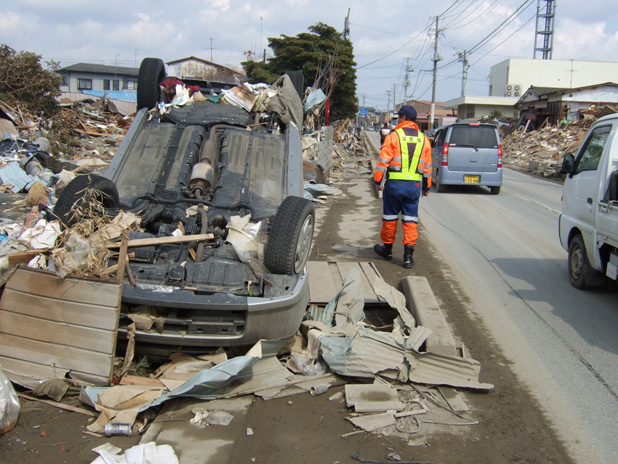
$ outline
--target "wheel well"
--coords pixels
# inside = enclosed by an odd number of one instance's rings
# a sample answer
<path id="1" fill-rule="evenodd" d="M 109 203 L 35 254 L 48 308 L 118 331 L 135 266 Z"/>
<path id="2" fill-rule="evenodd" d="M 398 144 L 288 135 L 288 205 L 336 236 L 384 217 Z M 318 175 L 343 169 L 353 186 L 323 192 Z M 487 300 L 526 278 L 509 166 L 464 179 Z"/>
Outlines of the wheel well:
<path id="1" fill-rule="evenodd" d="M 583 235 L 579 229 L 575 228 L 573 228 L 569 233 L 567 244 L 569 247 L 573 239 L 576 235 L 581 235 L 583 238 Z"/>

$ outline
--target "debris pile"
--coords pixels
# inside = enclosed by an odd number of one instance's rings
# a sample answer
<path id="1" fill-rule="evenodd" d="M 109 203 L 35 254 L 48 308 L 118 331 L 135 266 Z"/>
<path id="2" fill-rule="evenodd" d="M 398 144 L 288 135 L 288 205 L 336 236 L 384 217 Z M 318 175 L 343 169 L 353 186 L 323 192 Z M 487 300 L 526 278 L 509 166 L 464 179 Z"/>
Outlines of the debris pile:
<path id="1" fill-rule="evenodd" d="M 523 130 L 514 130 L 501 136 L 503 155 L 503 164 L 525 169 L 533 173 L 547 177 L 560 178 L 559 172 L 564 154 L 576 152 L 584 137 L 594 120 L 586 118 L 579 121 L 557 126 L 545 126 L 537 130 L 527 132 Z"/>

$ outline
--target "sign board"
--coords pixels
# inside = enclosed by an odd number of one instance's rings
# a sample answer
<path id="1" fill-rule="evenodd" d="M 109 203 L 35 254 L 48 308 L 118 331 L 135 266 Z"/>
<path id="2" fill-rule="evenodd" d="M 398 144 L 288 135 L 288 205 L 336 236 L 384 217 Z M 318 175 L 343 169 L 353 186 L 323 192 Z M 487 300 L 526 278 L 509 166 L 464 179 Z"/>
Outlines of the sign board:
<path id="1" fill-rule="evenodd" d="M 364 107 L 360 107 L 362 108 L 359 108 L 358 116 L 368 116 L 368 108 Z"/>

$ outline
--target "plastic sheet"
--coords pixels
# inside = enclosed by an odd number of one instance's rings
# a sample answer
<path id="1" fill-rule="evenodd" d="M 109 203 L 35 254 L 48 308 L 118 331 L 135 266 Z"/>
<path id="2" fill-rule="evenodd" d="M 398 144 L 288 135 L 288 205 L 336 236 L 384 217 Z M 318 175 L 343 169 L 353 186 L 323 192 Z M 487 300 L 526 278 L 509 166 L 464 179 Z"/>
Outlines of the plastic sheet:
<path id="1" fill-rule="evenodd" d="M 14 428 L 17 422 L 19 416 L 20 406 L 19 399 L 15 390 L 11 382 L 5 375 L 0 367 L 0 434 L 6 433 Z"/>

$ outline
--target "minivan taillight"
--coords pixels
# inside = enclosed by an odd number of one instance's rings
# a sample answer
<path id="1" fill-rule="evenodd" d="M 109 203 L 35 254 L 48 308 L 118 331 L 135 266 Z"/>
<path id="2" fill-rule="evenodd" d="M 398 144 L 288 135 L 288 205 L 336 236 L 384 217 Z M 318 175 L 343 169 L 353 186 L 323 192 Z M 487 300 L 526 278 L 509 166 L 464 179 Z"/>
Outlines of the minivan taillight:
<path id="1" fill-rule="evenodd" d="M 502 168 L 502 162 L 503 154 L 501 145 L 498 145 L 498 168 Z"/>
<path id="2" fill-rule="evenodd" d="M 443 146 L 442 156 L 441 161 L 441 165 L 443 166 L 447 166 L 448 164 L 448 158 L 449 144 L 447 143 L 446 142 Z"/>

